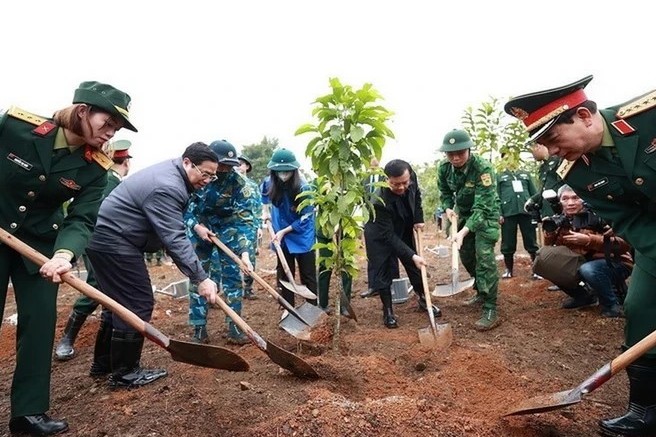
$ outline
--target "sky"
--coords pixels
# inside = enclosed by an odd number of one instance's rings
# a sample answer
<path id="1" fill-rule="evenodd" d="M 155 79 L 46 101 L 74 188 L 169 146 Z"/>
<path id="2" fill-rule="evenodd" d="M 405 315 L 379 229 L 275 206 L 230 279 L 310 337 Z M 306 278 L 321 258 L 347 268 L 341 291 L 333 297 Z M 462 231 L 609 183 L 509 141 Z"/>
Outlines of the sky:
<path id="1" fill-rule="evenodd" d="M 456 2 L 337 0 L 327 2 L 278 0 L 204 1 L 58 1 L 35 0 L 3 3 L 0 21 L 3 39 L 0 67 L 0 109 L 15 105 L 44 117 L 70 104 L 75 89 L 81 81 L 92 80 L 108 83 L 132 95 L 130 118 L 140 133 L 120 130 L 115 138 L 132 140 L 132 171 L 181 155 L 187 146 L 196 141 L 228 140 L 237 147 L 258 143 L 263 137 L 276 138 L 302 160 L 310 135 L 294 136 L 296 128 L 311 121 L 312 101 L 330 92 L 328 78 L 335 77 L 357 89 L 370 82 L 385 99 L 379 103 L 395 113 L 389 125 L 397 137 L 386 145 L 382 162 L 400 157 L 416 164 L 436 160 L 436 151 L 447 131 L 460 127 L 460 117 L 468 106 L 476 107 L 493 96 L 500 99 L 567 84 L 592 73 L 595 77 L 585 91 L 602 107 L 615 105 L 656 88 L 653 70 L 653 18 L 656 6 L 648 2 L 626 1 L 611 7 L 602 2 L 552 0 L 548 2 L 460 0 Z"/>

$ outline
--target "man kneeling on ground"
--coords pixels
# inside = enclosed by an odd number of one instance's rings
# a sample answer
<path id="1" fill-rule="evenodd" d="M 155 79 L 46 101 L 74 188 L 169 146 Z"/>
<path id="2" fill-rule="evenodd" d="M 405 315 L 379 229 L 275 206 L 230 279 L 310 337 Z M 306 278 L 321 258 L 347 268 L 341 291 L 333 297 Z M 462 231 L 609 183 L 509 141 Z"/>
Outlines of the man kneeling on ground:
<path id="1" fill-rule="evenodd" d="M 562 207 L 563 214 L 543 218 L 544 246 L 539 252 L 534 267 L 534 272 L 550 280 L 570 296 L 564 301 L 562 308 L 569 309 L 579 308 L 596 305 L 600 301 L 602 308 L 602 317 L 621 317 L 622 294 L 625 289 L 625 281 L 631 273 L 633 266 L 630 246 L 621 238 L 613 235 L 610 227 L 585 206 L 581 198 L 567 185 L 563 185 L 558 191 L 558 197 Z"/>

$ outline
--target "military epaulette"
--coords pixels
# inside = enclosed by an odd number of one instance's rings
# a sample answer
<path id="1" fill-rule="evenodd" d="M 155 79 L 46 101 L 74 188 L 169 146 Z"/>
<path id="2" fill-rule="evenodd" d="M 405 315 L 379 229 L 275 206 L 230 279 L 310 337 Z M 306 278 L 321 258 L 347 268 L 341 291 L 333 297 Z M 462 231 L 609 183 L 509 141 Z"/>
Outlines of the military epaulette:
<path id="1" fill-rule="evenodd" d="M 617 116 L 619 118 L 628 118 L 644 111 L 651 108 L 656 107 L 656 90 L 650 93 L 642 96 L 622 106 L 618 109 Z"/>
<path id="2" fill-rule="evenodd" d="M 37 126 L 41 125 L 49 119 L 39 116 L 23 110 L 15 106 L 11 106 L 7 112 L 7 114 L 13 117 Z"/>
<path id="3" fill-rule="evenodd" d="M 45 136 L 58 126 L 48 119 L 26 111 L 14 106 L 12 106 L 7 112 L 7 114 L 13 117 L 23 121 L 37 126 L 32 132 L 37 135 L 41 136 Z"/>
<path id="4" fill-rule="evenodd" d="M 556 171 L 560 178 L 564 180 L 566 176 L 573 167 L 573 166 L 576 161 L 571 161 L 563 159 Z"/>
<path id="5" fill-rule="evenodd" d="M 103 169 L 108 170 L 114 164 L 113 160 L 102 151 L 93 147 L 86 145 L 83 152 L 84 159 L 88 162 L 94 161 L 100 165 Z"/>

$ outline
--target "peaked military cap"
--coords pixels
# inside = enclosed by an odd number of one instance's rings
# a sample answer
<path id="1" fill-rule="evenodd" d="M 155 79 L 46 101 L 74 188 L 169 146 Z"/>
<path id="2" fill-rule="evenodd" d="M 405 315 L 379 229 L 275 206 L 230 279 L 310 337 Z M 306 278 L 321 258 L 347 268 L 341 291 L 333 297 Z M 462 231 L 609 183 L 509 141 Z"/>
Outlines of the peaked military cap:
<path id="1" fill-rule="evenodd" d="M 129 120 L 129 111 L 131 99 L 129 95 L 117 89 L 110 85 L 94 81 L 87 81 L 81 83 L 74 94 L 73 104 L 83 103 L 97 107 L 110 114 L 117 117 L 123 121 L 124 127 L 137 133 L 137 129 L 133 126 Z"/>
<path id="2" fill-rule="evenodd" d="M 563 113 L 570 109 L 578 106 L 589 99 L 583 90 L 594 77 L 590 75 L 573 83 L 556 88 L 545 90 L 523 95 L 513 98 L 505 104 L 504 109 L 507 113 L 517 118 L 523 122 L 529 134 L 531 141 L 535 141 L 552 127 Z"/>
<path id="3" fill-rule="evenodd" d="M 133 158 L 129 154 L 128 150 L 131 146 L 131 142 L 128 140 L 118 140 L 113 142 L 112 142 L 109 148 L 109 151 L 112 152 L 111 155 L 112 159 L 115 160 L 125 158 Z"/>

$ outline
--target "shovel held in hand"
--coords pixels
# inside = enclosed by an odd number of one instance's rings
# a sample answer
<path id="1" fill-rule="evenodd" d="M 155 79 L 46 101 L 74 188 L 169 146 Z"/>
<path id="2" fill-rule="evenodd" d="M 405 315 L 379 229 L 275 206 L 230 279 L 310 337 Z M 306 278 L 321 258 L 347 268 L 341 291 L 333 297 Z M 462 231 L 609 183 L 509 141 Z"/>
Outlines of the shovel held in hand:
<path id="1" fill-rule="evenodd" d="M 220 298 L 216 302 L 221 309 L 249 338 L 258 348 L 267 354 L 272 361 L 293 374 L 300 377 L 314 379 L 319 378 L 318 373 L 307 363 L 295 355 L 279 347 L 271 342 L 266 341 L 258 334 L 231 308 Z"/>
<path id="2" fill-rule="evenodd" d="M 83 294 L 101 304 L 147 338 L 171 353 L 171 357 L 176 361 L 203 367 L 235 371 L 247 371 L 249 367 L 248 363 L 239 355 L 228 349 L 216 346 L 199 344 L 175 340 L 168 337 L 154 327 L 120 304 L 95 288 L 78 278 L 73 273 L 69 272 L 61 275 L 62 280 Z M 0 241 L 13 249 L 40 267 L 47 262 L 48 258 L 4 230 L 0 228 Z"/>
<path id="3" fill-rule="evenodd" d="M 643 355 L 656 346 L 656 330 L 605 365 L 599 369 L 592 375 L 578 386 L 573 389 L 546 395 L 537 396 L 523 401 L 519 403 L 503 416 L 531 414 L 545 412 L 561 408 L 578 403 L 582 400 L 582 396 L 588 394 L 602 385 Z"/>
<path id="4" fill-rule="evenodd" d="M 421 328 L 418 332 L 420 343 L 425 346 L 433 348 L 444 348 L 450 346 L 452 339 L 452 332 L 449 324 L 436 324 L 435 317 L 433 311 L 433 307 L 428 286 L 428 279 L 425 265 L 422 265 L 420 270 L 423 284 L 424 294 L 430 322 L 429 328 Z M 422 237 L 423 231 L 420 227 L 414 230 L 415 243 L 418 255 L 423 258 L 423 244 Z"/>
<path id="5" fill-rule="evenodd" d="M 211 237 L 212 242 L 231 258 L 242 270 L 248 274 L 271 294 L 275 298 L 279 305 L 283 306 L 289 313 L 288 317 L 292 317 L 298 322 L 287 326 L 282 326 L 286 331 L 297 338 L 304 340 L 310 340 L 310 334 L 309 329 L 314 326 L 321 315 L 326 315 L 323 311 L 311 305 L 307 304 L 307 306 L 315 309 L 319 314 L 311 311 L 307 311 L 302 314 L 288 302 L 265 281 L 258 275 L 254 272 L 247 270 L 242 260 L 228 248 L 225 244 L 215 237 Z"/>
<path id="6" fill-rule="evenodd" d="M 437 297 L 445 297 L 452 296 L 459 293 L 472 286 L 475 282 L 474 278 L 470 278 L 460 283 L 459 276 L 459 248 L 457 242 L 455 242 L 454 237 L 457 233 L 457 216 L 450 219 L 450 238 L 452 239 L 451 252 L 451 262 L 452 266 L 451 271 L 451 284 L 441 284 L 436 286 L 432 294 Z"/>
<path id="7" fill-rule="evenodd" d="M 304 285 L 300 285 L 295 283 L 293 275 L 284 255 L 282 248 L 279 243 L 275 238 L 276 234 L 270 221 L 267 221 L 267 228 L 271 236 L 273 245 L 274 245 L 278 258 L 284 270 L 289 282 L 283 281 L 279 281 L 283 286 L 289 290 L 307 299 L 317 299 L 316 295 Z"/>

